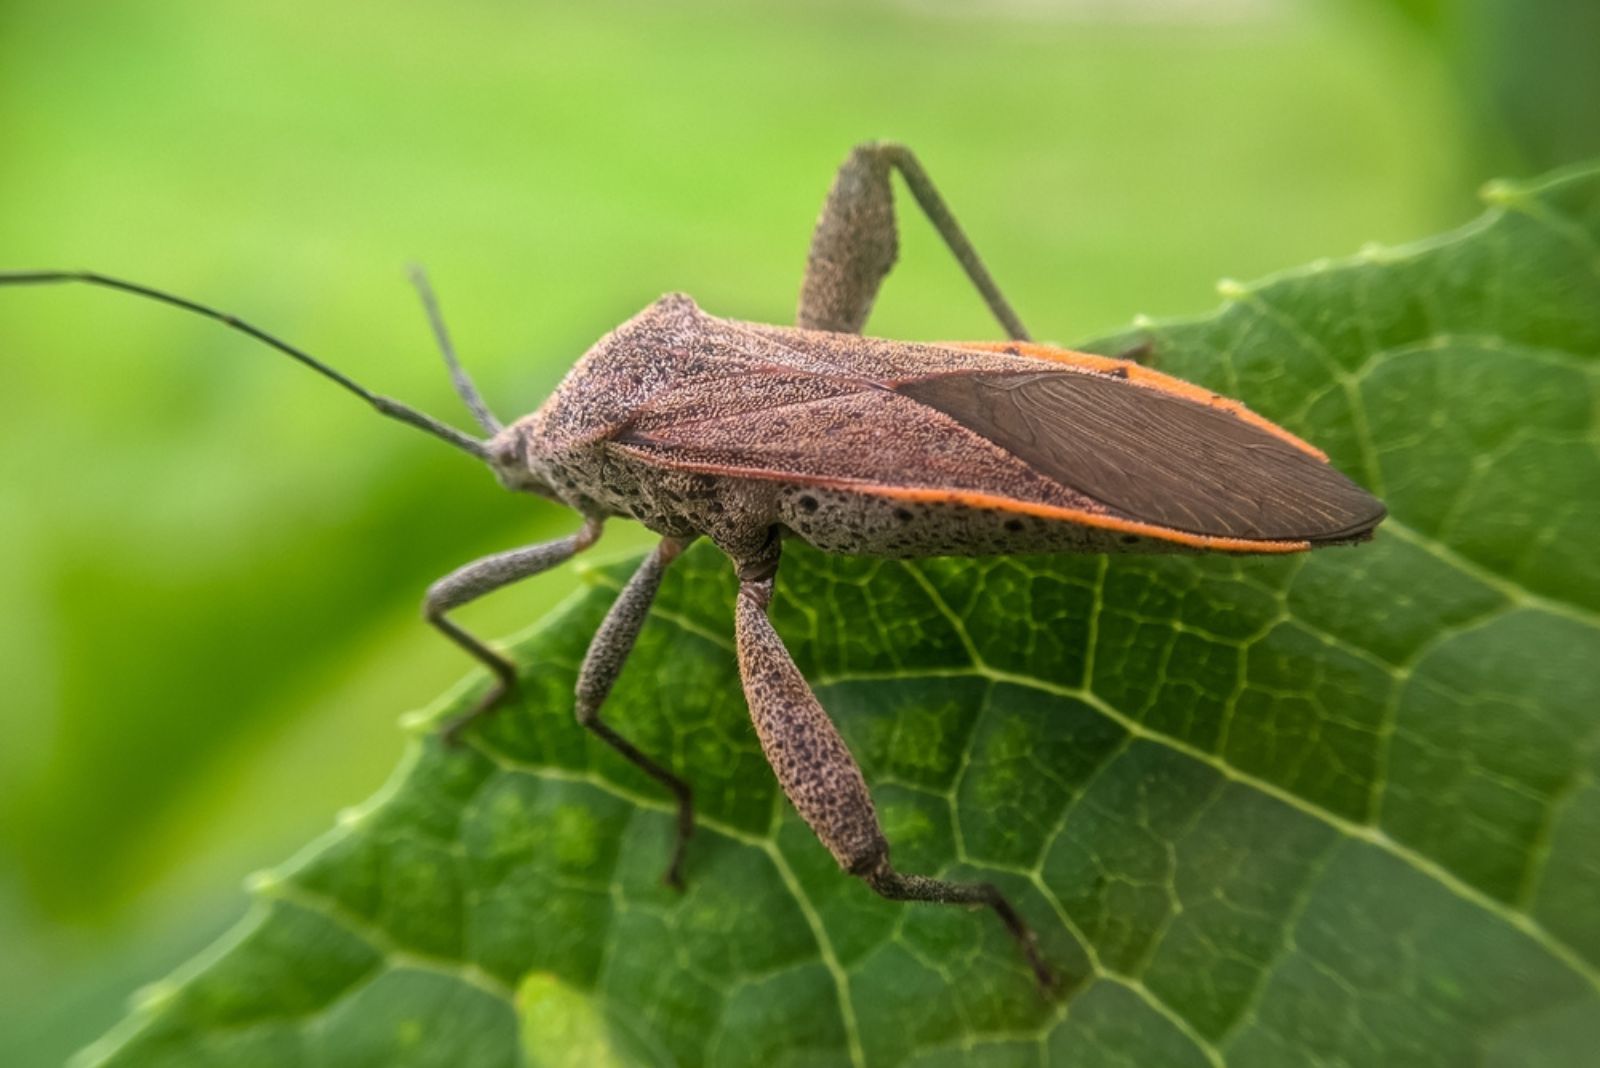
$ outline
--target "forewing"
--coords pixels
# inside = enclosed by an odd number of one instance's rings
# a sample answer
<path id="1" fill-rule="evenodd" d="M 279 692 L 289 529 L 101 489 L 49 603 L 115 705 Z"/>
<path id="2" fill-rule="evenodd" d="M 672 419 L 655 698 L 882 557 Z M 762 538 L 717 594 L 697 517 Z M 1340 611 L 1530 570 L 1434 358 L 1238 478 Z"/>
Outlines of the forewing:
<path id="1" fill-rule="evenodd" d="M 820 398 L 800 397 L 787 404 L 768 402 L 754 409 L 677 422 L 651 421 L 625 430 L 614 439 L 613 448 L 664 468 L 695 469 L 743 477 L 836 485 L 849 484 L 897 489 L 938 489 L 986 494 L 1066 508 L 1098 507 L 1034 470 L 1027 462 L 922 403 L 883 388 L 859 388 L 852 392 Z M 715 411 L 723 406 L 705 399 L 688 407 Z M 726 382 L 707 387 L 719 392 L 728 388 Z"/>
<path id="2" fill-rule="evenodd" d="M 900 382 L 895 391 L 943 414 L 1027 463 L 1036 473 L 1085 494 L 1136 520 L 1212 537 L 1276 540 L 1342 541 L 1368 533 L 1385 514 L 1382 504 L 1318 457 L 1226 409 L 1099 374 L 1055 371 L 953 373 Z"/>

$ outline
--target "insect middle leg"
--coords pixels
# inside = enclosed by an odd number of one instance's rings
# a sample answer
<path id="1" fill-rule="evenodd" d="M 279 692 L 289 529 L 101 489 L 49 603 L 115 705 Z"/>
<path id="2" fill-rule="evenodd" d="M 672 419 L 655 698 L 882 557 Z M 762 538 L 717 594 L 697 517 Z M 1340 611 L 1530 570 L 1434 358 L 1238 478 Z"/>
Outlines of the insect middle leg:
<path id="1" fill-rule="evenodd" d="M 494 710 L 500 700 L 514 689 L 518 680 L 515 664 L 445 616 L 447 612 L 502 587 L 559 565 L 595 542 L 601 534 L 602 522 L 589 518 L 577 533 L 546 543 L 491 555 L 464 566 L 432 584 L 424 600 L 424 618 L 496 675 L 496 683 L 473 708 L 447 722 L 440 733 L 448 744 L 455 744 L 465 729 Z"/>
<path id="2" fill-rule="evenodd" d="M 865 323 L 880 285 L 897 260 L 898 244 L 890 172 L 898 169 L 912 193 L 1011 340 L 1028 340 L 1027 332 L 919 162 L 906 146 L 891 142 L 873 142 L 856 146 L 839 170 L 813 234 L 799 303 L 797 326 L 858 334 Z"/>
<path id="3" fill-rule="evenodd" d="M 664 538 L 641 564 L 614 603 L 591 642 L 578 676 L 575 713 L 579 722 L 617 752 L 670 790 L 679 804 L 675 844 L 663 881 L 671 886 L 682 888 L 681 867 L 686 844 L 694 828 L 691 788 L 687 782 L 638 749 L 601 719 L 599 712 L 636 641 L 661 582 L 665 568 L 689 544 L 687 539 Z"/>
<path id="4" fill-rule="evenodd" d="M 1042 989 L 1051 990 L 1055 978 L 1039 951 L 1034 933 L 998 888 L 987 882 L 963 883 L 900 873 L 890 863 L 889 848 L 858 764 L 791 658 L 767 616 L 773 589 L 772 564 L 762 567 L 743 567 L 736 609 L 737 649 L 746 697 L 762 748 L 789 800 L 846 872 L 860 878 L 885 899 L 986 906 L 995 912 L 1024 955 Z"/>

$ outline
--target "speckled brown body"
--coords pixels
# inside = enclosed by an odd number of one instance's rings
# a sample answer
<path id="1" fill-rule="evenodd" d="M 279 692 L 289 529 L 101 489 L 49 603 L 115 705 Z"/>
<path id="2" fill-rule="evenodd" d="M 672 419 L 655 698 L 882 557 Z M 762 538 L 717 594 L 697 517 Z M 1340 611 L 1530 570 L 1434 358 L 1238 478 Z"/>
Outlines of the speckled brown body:
<path id="1" fill-rule="evenodd" d="M 1144 384 L 1113 362 L 1079 363 L 948 345 L 913 344 L 727 320 L 706 314 L 684 295 L 668 295 L 610 334 L 586 354 L 543 408 L 503 430 L 490 445 L 491 460 L 507 485 L 549 495 L 587 515 L 629 517 L 666 536 L 707 536 L 738 561 L 756 552 L 777 532 L 792 534 L 825 551 L 886 556 L 1076 551 L 1170 551 L 1187 549 L 1280 552 L 1364 536 L 1382 512 L 1375 502 L 1289 436 L 1249 421 L 1235 411 Z M 1211 488 L 1180 472 L 1174 495 L 1208 494 L 1185 531 L 1164 518 L 1118 508 L 1076 486 L 1071 465 L 1102 482 L 1117 478 L 1094 455 L 1102 441 L 1081 443 L 1063 464 L 1030 464 L 1005 425 L 992 420 L 984 434 L 956 416 L 965 390 L 978 402 L 987 383 L 1002 382 L 1002 396 L 1016 408 L 1016 381 L 1036 393 L 1059 382 L 1080 391 L 1091 385 L 1142 406 L 1165 405 L 1164 418 L 1190 436 L 1186 447 L 1218 452 L 1219 429 L 1245 439 Z M 1291 468 L 1287 479 L 1261 486 L 1262 456 L 1269 452 Z M 1167 480 L 1169 473 L 1146 462 L 1126 468 L 1128 479 Z M 1050 405 L 1029 399 L 1020 417 L 1059 418 Z"/>

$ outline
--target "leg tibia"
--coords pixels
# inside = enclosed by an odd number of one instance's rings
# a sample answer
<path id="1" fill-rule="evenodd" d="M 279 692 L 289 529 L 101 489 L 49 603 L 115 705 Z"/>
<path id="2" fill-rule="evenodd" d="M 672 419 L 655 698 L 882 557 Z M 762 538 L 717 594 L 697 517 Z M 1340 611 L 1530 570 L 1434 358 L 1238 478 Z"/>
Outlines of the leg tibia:
<path id="1" fill-rule="evenodd" d="M 907 875 L 894 871 L 885 856 L 879 869 L 864 873 L 864 879 L 875 892 L 890 900 L 932 902 L 990 907 L 1000 919 L 1026 958 L 1041 988 L 1047 991 L 1054 987 L 1056 978 L 1039 951 L 1034 933 L 998 888 L 989 882 L 958 883 L 917 875 Z"/>
<path id="2" fill-rule="evenodd" d="M 898 170 L 912 194 L 1010 338 L 1026 341 L 1028 334 L 923 168 L 907 147 L 889 141 L 858 145 L 840 168 L 814 231 L 798 307 L 797 324 L 802 327 L 852 333 L 861 332 L 881 284 L 896 262 L 898 243 L 890 171 Z"/>

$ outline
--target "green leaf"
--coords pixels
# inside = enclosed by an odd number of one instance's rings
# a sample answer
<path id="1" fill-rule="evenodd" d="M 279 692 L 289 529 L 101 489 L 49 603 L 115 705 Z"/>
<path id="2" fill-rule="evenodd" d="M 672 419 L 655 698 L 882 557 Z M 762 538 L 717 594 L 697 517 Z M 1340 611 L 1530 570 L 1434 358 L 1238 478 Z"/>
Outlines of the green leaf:
<path id="1" fill-rule="evenodd" d="M 701 816 L 682 896 L 659 884 L 672 828 L 663 793 L 574 725 L 570 700 L 577 664 L 626 568 L 593 571 L 591 587 L 519 645 L 529 669 L 521 703 L 456 752 L 423 735 L 388 790 L 279 872 L 256 880 L 254 909 L 226 942 L 152 993 L 90 1056 L 111 1065 L 910 1064 L 1179 1064 L 1575 1064 L 1600 1041 L 1600 553 L 1600 169 L 1496 188 L 1481 222 L 1432 242 L 1238 287 L 1211 319 L 1147 327 L 1161 367 L 1236 396 L 1328 449 L 1337 464 L 1385 497 L 1394 515 L 1371 545 L 1287 559 L 1084 557 L 886 562 L 787 552 L 776 623 L 864 766 L 903 869 L 995 878 L 1037 927 L 1068 991 L 1047 1004 L 991 915 L 883 902 L 839 871 L 778 795 L 745 716 L 730 638 L 731 573 L 708 546 L 676 565 L 606 715 L 647 751 L 664 755 L 695 784 Z M 436 716 L 470 701 L 478 679 L 436 709 Z"/>

